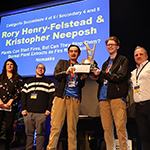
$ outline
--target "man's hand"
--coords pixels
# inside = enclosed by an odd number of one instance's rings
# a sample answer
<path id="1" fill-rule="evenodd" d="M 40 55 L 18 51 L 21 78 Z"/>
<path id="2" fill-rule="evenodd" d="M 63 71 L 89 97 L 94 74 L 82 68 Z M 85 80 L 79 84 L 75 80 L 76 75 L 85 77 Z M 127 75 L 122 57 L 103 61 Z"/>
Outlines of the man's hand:
<path id="1" fill-rule="evenodd" d="M 101 71 L 102 70 L 97 69 L 99 68 L 95 68 L 92 70 L 90 71 L 93 72 L 95 76 L 99 75 Z"/>
<path id="2" fill-rule="evenodd" d="M 26 110 L 24 110 L 21 112 L 23 116 L 27 115 L 28 111 Z"/>
<path id="3" fill-rule="evenodd" d="M 71 66 L 67 69 L 66 74 L 70 74 L 74 73 L 75 69 L 76 68 Z"/>
<path id="4" fill-rule="evenodd" d="M 46 110 L 45 113 L 46 116 L 50 115 L 50 111 L 48 110 Z"/>
<path id="5" fill-rule="evenodd" d="M 97 68 L 93 68 L 95 69 L 91 70 L 92 74 L 89 75 L 90 78 L 94 80 L 98 80 L 99 77 L 98 76 L 100 73 L 102 71 Z"/>

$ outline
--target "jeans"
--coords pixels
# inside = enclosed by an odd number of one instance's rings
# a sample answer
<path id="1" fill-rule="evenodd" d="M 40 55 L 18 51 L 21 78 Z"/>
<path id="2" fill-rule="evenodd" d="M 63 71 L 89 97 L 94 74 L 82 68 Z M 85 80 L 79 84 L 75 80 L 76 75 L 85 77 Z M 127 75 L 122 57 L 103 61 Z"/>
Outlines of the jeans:
<path id="1" fill-rule="evenodd" d="M 26 145 L 26 150 L 32 150 L 34 139 L 34 135 L 36 129 L 36 137 L 37 135 L 36 142 L 36 150 L 44 150 L 45 134 L 45 125 L 47 117 L 45 114 L 46 113 L 35 113 L 29 112 L 25 117 L 24 115 L 25 130 L 27 138 Z"/>

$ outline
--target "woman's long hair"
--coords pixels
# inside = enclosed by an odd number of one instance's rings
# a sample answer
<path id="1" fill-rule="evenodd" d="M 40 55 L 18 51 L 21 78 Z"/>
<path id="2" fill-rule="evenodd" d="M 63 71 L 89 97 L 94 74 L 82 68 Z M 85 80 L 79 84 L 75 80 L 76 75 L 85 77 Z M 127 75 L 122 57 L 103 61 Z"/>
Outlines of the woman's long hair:
<path id="1" fill-rule="evenodd" d="M 2 80 L 7 76 L 6 63 L 9 61 L 13 63 L 13 66 L 12 77 L 15 81 L 19 75 L 18 75 L 17 71 L 18 67 L 16 63 L 13 59 L 7 59 L 4 64 L 2 71 L 2 73 L 0 75 L 0 80 Z"/>

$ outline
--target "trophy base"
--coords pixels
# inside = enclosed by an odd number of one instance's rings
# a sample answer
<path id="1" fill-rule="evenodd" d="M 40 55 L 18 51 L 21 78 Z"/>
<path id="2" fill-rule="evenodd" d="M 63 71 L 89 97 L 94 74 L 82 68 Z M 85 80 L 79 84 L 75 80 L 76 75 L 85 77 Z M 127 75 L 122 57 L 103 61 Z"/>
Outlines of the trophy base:
<path id="1" fill-rule="evenodd" d="M 81 64 L 84 65 L 90 65 L 90 70 L 93 70 L 95 68 L 96 64 L 95 64 L 93 59 L 88 60 L 90 59 L 83 59 Z"/>
<path id="2" fill-rule="evenodd" d="M 75 69 L 75 72 L 78 73 L 90 73 L 90 69 L 91 65 L 85 64 L 87 65 L 83 64 L 77 64 L 79 65 L 74 65 Z"/>
<path id="3" fill-rule="evenodd" d="M 82 64 L 94 64 L 94 60 L 92 59 L 88 60 L 90 59 L 83 59 L 82 62 Z"/>

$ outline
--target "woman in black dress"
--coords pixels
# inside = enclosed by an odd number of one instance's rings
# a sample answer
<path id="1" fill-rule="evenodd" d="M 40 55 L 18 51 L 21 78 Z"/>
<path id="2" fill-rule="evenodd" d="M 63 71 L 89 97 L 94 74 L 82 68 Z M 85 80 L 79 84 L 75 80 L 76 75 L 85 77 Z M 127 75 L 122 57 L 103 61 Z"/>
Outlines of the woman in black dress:
<path id="1" fill-rule="evenodd" d="M 22 81 L 21 77 L 17 72 L 17 66 L 16 62 L 12 59 L 7 59 L 3 67 L 2 73 L 0 75 L 0 130 L 1 132 L 2 123 L 5 117 L 6 129 L 6 137 L 5 150 L 10 150 L 11 143 L 13 136 L 13 125 L 15 117 L 15 114 L 18 108 L 18 101 L 20 98 L 21 91 L 22 87 Z"/>

